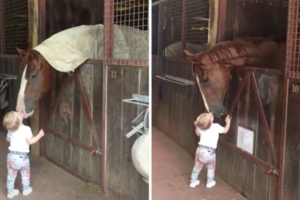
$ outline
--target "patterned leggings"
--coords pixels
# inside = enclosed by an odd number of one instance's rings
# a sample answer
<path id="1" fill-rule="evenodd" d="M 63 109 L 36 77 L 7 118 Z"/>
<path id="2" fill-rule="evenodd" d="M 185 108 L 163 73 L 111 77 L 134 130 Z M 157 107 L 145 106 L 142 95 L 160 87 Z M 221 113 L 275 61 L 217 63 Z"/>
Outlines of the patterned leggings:
<path id="1" fill-rule="evenodd" d="M 7 177 L 7 190 L 8 194 L 12 192 L 13 192 L 15 180 L 17 175 L 18 171 L 20 171 L 22 179 L 23 191 L 28 189 L 30 185 L 30 164 L 29 159 L 27 155 L 18 155 L 10 153 L 8 153 L 7 158 L 7 168 L 8 172 Z"/>
<path id="2" fill-rule="evenodd" d="M 215 171 L 216 165 L 216 156 L 215 152 L 212 151 L 201 147 L 198 147 L 196 151 L 195 162 L 195 163 L 191 176 L 191 183 L 196 181 L 198 178 L 199 174 L 203 168 L 204 164 L 207 164 L 207 183 L 209 183 L 214 180 Z"/>

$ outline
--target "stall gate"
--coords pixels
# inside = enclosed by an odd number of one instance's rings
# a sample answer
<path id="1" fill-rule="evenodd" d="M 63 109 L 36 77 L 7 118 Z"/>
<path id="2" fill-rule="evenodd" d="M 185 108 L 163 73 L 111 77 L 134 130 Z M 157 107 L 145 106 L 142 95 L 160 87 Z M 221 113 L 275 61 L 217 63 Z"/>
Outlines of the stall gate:
<path id="1" fill-rule="evenodd" d="M 57 81 L 56 85 L 46 99 L 45 107 L 42 107 L 44 116 L 43 117 L 47 133 L 44 142 L 43 155 L 51 161 L 72 174 L 84 180 L 100 184 L 102 177 L 104 163 L 101 162 L 102 154 L 101 143 L 102 135 L 101 125 L 102 127 L 102 78 L 103 70 L 101 62 L 97 60 L 98 64 L 92 64 L 86 63 L 77 68 L 74 74 L 62 73 L 57 73 Z M 52 103 L 50 103 L 49 99 L 52 99 Z"/>
<path id="2" fill-rule="evenodd" d="M 217 152 L 217 172 L 220 177 L 248 199 L 259 200 L 267 199 L 272 200 L 277 199 L 278 184 L 279 166 L 282 161 L 279 154 L 280 148 L 281 126 L 281 104 L 283 75 L 281 71 L 266 69 L 248 68 L 234 70 L 233 80 L 231 81 L 227 100 L 230 102 L 229 109 L 229 113 L 232 117 L 232 121 L 230 130 L 227 134 L 220 137 L 220 145 Z M 224 122 L 224 118 L 220 123 Z"/>

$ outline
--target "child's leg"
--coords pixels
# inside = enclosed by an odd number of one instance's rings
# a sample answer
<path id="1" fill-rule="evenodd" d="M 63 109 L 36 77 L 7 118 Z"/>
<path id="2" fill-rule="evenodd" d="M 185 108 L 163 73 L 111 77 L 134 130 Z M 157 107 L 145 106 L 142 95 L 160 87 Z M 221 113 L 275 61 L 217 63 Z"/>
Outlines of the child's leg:
<path id="1" fill-rule="evenodd" d="M 210 158 L 208 162 L 207 169 L 207 183 L 211 183 L 214 179 L 215 174 L 216 162 L 216 156 L 215 152 L 212 152 L 209 154 Z"/>
<path id="2" fill-rule="evenodd" d="M 7 172 L 8 170 L 7 177 L 7 193 L 9 194 L 13 192 L 14 191 L 14 187 L 15 181 L 18 171 L 19 170 L 17 170 L 12 167 L 14 163 L 14 160 L 10 154 L 8 154 L 7 159 Z"/>
<path id="3" fill-rule="evenodd" d="M 191 176 L 191 180 L 190 182 L 192 183 L 196 181 L 197 181 L 199 174 L 201 171 L 204 165 L 200 160 L 202 156 L 201 149 L 198 147 L 196 151 L 195 162 L 195 163 Z"/>
<path id="4" fill-rule="evenodd" d="M 22 180 L 23 190 L 24 191 L 29 189 L 30 187 L 30 162 L 28 157 L 24 157 L 22 160 L 23 164 L 22 168 L 20 170 Z"/>

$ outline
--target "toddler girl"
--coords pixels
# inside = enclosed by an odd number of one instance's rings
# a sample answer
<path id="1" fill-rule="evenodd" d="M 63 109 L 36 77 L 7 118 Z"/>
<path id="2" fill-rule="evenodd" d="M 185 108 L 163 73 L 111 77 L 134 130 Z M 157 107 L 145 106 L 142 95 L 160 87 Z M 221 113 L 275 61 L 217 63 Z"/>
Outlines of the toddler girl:
<path id="1" fill-rule="evenodd" d="M 6 138 L 7 142 L 10 142 L 9 149 L 7 157 L 7 168 L 8 172 L 7 177 L 7 198 L 12 198 L 20 193 L 18 189 L 14 189 L 14 185 L 15 181 L 18 171 L 20 171 L 22 178 L 23 191 L 23 195 L 27 196 L 32 192 L 32 188 L 30 186 L 30 164 L 28 155 L 29 151 L 29 146 L 35 143 L 40 140 L 40 138 L 44 136 L 43 130 L 40 130 L 39 134 L 33 137 L 32 132 L 30 127 L 23 124 L 23 118 L 22 114 L 14 111 L 12 111 L 7 113 L 4 117 L 3 123 L 4 127 L 8 130 L 7 136 Z"/>
<path id="2" fill-rule="evenodd" d="M 214 179 L 216 163 L 216 157 L 215 150 L 216 150 L 219 137 L 219 134 L 223 134 L 227 133 L 230 127 L 231 119 L 228 114 L 225 120 L 227 126 L 223 127 L 217 123 L 213 123 L 214 119 L 213 115 L 210 113 L 204 113 L 199 115 L 194 124 L 196 128 L 196 136 L 200 136 L 200 140 L 199 145 L 196 151 L 195 164 L 191 176 L 190 187 L 194 188 L 201 183 L 198 179 L 198 176 L 204 165 L 207 164 L 207 180 L 206 187 L 209 188 L 213 187 L 216 183 Z"/>

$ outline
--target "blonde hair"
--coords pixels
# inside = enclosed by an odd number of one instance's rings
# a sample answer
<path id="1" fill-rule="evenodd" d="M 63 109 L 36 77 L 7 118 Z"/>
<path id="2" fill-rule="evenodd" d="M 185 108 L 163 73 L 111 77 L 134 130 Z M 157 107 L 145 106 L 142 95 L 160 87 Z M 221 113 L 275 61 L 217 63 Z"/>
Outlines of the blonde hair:
<path id="1" fill-rule="evenodd" d="M 6 113 L 3 120 L 3 124 L 6 129 L 12 131 L 14 131 L 18 129 L 21 123 L 17 116 L 15 111 L 11 111 L 7 113 Z"/>
<path id="2" fill-rule="evenodd" d="M 199 128 L 203 130 L 205 130 L 209 128 L 210 128 L 211 124 L 210 117 L 209 118 L 209 113 L 203 113 L 199 115 L 196 120 L 195 125 Z"/>

